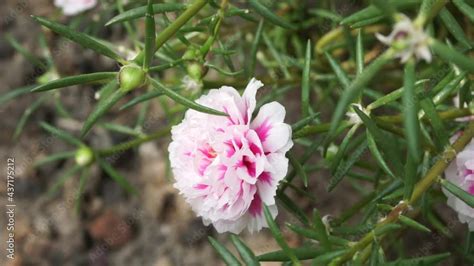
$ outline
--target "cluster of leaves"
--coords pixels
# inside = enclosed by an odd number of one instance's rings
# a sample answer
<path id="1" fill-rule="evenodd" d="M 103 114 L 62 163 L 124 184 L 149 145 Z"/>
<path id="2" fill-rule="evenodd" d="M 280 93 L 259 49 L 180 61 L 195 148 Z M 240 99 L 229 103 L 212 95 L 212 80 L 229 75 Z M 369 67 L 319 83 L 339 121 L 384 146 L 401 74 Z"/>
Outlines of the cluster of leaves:
<path id="1" fill-rule="evenodd" d="M 292 125 L 295 142 L 306 150 L 299 158 L 296 153 L 288 154 L 292 169 L 278 189 L 277 196 L 281 205 L 299 221 L 285 226 L 305 240 L 301 247 L 290 248 L 277 225 L 265 207 L 265 215 L 271 231 L 281 250 L 257 256 L 236 235 L 230 237 L 244 263 L 257 266 L 260 261 L 280 261 L 299 266 L 301 260 L 312 260 L 313 265 L 341 265 L 345 263 L 379 265 L 434 265 L 449 257 L 450 253 L 407 258 L 399 253 L 396 261 L 387 261 L 385 251 L 409 228 L 425 232 L 438 231 L 451 238 L 450 232 L 433 206 L 444 199 L 437 183 L 473 207 L 473 197 L 448 181 L 440 178 L 447 165 L 474 136 L 474 124 L 456 122 L 457 118 L 472 115 L 472 76 L 474 61 L 470 56 L 473 43 L 465 32 L 472 31 L 474 2 L 466 0 L 402 0 L 349 2 L 353 7 L 364 6 L 361 10 L 345 17 L 334 1 L 324 1 L 308 8 L 306 1 L 278 1 L 274 4 L 256 0 L 241 2 L 196 0 L 188 4 L 173 3 L 155 4 L 151 1 L 133 1 L 124 7 L 120 0 L 108 10 L 119 13 L 104 24 L 109 27 L 125 27 L 133 43 L 134 58 L 129 60 L 120 55 L 115 45 L 92 35 L 41 17 L 32 17 L 40 24 L 61 36 L 111 59 L 121 66 L 119 71 L 91 73 L 53 79 L 57 74 L 56 67 L 48 54 L 45 61 L 30 53 L 10 36 L 9 42 L 30 61 L 45 70 L 39 84 L 13 90 L 0 98 L 1 104 L 31 91 L 42 93 L 20 120 L 15 136 L 19 136 L 30 115 L 45 101 L 53 98 L 59 116 L 72 117 L 60 101 L 60 89 L 75 85 L 101 84 L 97 105 L 85 121 L 79 138 L 47 123 L 41 123 L 42 128 L 76 147 L 74 151 L 50 155 L 36 165 L 75 157 L 76 166 L 65 172 L 53 186 L 53 192 L 70 176 L 82 170 L 80 194 L 87 179 L 89 166 L 96 163 L 123 188 L 132 193 L 136 190 L 113 167 L 106 159 L 143 143 L 166 136 L 171 126 L 179 121 L 187 108 L 217 115 L 224 114 L 193 102 L 204 90 L 222 85 L 231 85 L 240 88 L 255 74 L 272 90 L 258 104 L 282 98 L 300 87 L 301 103 L 300 120 Z M 436 56 L 431 64 L 419 63 L 412 59 L 402 66 L 395 60 L 396 48 L 390 46 L 385 52 L 373 37 L 373 33 L 391 28 L 399 12 L 416 16 L 415 24 L 427 29 L 430 36 L 428 44 Z M 329 170 L 331 175 L 327 189 L 330 193 L 344 180 L 360 193 L 360 198 L 338 217 L 328 221 L 315 208 L 311 218 L 289 195 L 287 189 L 314 201 L 310 185 L 319 183 L 314 173 L 320 169 Z M 158 132 L 146 133 L 144 126 L 150 101 L 168 97 L 180 105 L 172 109 L 161 100 L 168 124 Z M 115 132 L 132 136 L 132 140 L 104 149 L 97 149 L 87 145 L 87 133 L 96 126 Z M 134 127 L 102 122 L 101 118 L 123 98 L 129 99 L 119 110 L 140 107 L 140 113 Z M 474 234 L 470 233 L 464 241 L 451 249 L 463 262 L 474 263 Z M 224 246 L 211 237 L 210 242 L 228 265 L 237 265 L 241 262 Z M 170 69 L 178 73 L 176 80 L 163 80 L 164 73 Z M 451 146 L 449 137 L 464 129 L 464 135 Z M 191 91 L 183 81 L 186 76 L 199 86 Z M 305 164 L 311 159 L 320 155 L 325 158 L 315 165 Z M 321 122 L 327 109 L 332 110 L 330 123 Z M 141 42 L 137 31 L 143 23 L 145 31 Z M 141 89 L 138 96 L 130 97 L 130 91 Z M 457 94 L 459 107 L 455 107 L 452 100 Z M 167 18 L 169 13 L 177 14 L 174 20 Z M 46 49 L 44 38 L 40 38 L 40 44 Z M 344 119 L 348 111 L 352 119 Z M 361 216 L 354 222 L 356 213 Z"/>

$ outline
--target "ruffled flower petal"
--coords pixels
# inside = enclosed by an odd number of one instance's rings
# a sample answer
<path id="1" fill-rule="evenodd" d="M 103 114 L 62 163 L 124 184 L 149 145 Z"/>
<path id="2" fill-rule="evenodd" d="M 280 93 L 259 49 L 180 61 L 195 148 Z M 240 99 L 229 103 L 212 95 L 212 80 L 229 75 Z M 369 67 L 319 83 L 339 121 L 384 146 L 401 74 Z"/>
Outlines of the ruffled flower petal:
<path id="1" fill-rule="evenodd" d="M 286 175 L 289 161 L 284 155 L 293 145 L 291 138 L 291 127 L 284 122 L 286 112 L 284 107 L 275 101 L 263 106 L 253 121 L 252 117 L 256 104 L 255 97 L 258 89 L 263 85 L 259 80 L 251 79 L 242 96 L 234 88 L 226 86 L 211 90 L 195 102 L 225 112 L 228 116 L 217 116 L 188 110 L 182 122 L 171 129 L 172 141 L 168 147 L 171 166 L 176 181 L 174 185 L 181 193 L 197 215 L 202 217 L 205 224 L 213 224 L 217 231 L 239 233 L 246 228 L 252 233 L 267 226 L 263 213 L 263 204 L 268 205 L 273 216 L 277 215 L 275 197 L 278 184 Z"/>

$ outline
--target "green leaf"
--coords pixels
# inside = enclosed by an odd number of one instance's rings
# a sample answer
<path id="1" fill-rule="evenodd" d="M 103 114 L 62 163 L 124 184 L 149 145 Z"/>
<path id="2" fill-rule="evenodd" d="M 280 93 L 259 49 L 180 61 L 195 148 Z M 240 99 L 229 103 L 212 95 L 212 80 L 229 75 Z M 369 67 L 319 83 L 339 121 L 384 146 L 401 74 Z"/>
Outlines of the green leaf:
<path id="1" fill-rule="evenodd" d="M 134 129 L 123 125 L 110 123 L 105 123 L 101 125 L 105 128 L 105 129 L 128 135 L 135 136 L 140 136 L 141 134 L 141 133 Z"/>
<path id="2" fill-rule="evenodd" d="M 239 16 L 244 19 L 253 22 L 257 23 L 260 21 L 247 13 L 249 13 L 248 9 L 241 9 L 233 6 L 229 6 L 227 11 L 225 15 L 227 17 L 235 16 Z"/>
<path id="3" fill-rule="evenodd" d="M 431 233 L 431 230 L 425 226 L 410 218 L 406 216 L 400 215 L 399 218 L 400 222 L 408 226 L 420 231 L 424 232 Z"/>
<path id="4" fill-rule="evenodd" d="M 381 107 L 385 106 L 401 98 L 404 92 L 404 87 L 402 87 L 378 98 L 367 106 L 367 110 L 372 110 Z M 423 84 L 429 81 L 428 79 L 424 79 L 416 82 L 415 85 L 416 92 L 417 92 L 421 91 L 422 87 Z"/>
<path id="5" fill-rule="evenodd" d="M 465 203 L 472 208 L 474 208 L 474 195 L 472 195 L 468 192 L 462 189 L 450 181 L 445 179 L 441 179 L 440 182 L 443 187 Z"/>
<path id="6" fill-rule="evenodd" d="M 419 11 L 417 18 L 416 18 L 414 23 L 419 26 L 422 27 L 428 23 L 431 19 L 435 17 L 442 8 L 447 4 L 447 0 L 423 0 L 421 5 Z"/>
<path id="7" fill-rule="evenodd" d="M 329 53 L 325 53 L 325 55 L 330 65 L 337 77 L 339 82 L 343 87 L 345 89 L 347 89 L 350 85 L 350 81 L 347 75 L 343 69 L 342 68 Z"/>
<path id="8" fill-rule="evenodd" d="M 474 60 L 470 57 L 461 53 L 446 45 L 434 39 L 431 39 L 431 47 L 435 54 L 436 54 L 446 61 L 456 64 L 460 68 L 470 72 L 474 72 Z"/>
<path id="9" fill-rule="evenodd" d="M 330 168 L 332 173 L 336 170 L 344 156 L 345 155 L 350 143 L 352 138 L 357 131 L 359 127 L 359 124 L 354 124 L 351 128 L 347 133 L 346 135 L 339 146 L 336 153 L 332 158 L 331 160 L 331 164 Z"/>
<path id="10" fill-rule="evenodd" d="M 52 134 L 53 136 L 58 137 L 71 144 L 77 146 L 82 146 L 83 144 L 79 139 L 73 136 L 67 132 L 63 130 L 52 126 L 45 122 L 40 122 L 40 126 L 45 130 Z"/>
<path id="11" fill-rule="evenodd" d="M 210 236 L 208 236 L 208 239 L 210 243 L 227 265 L 235 266 L 237 265 L 241 265 L 241 264 L 237 258 L 224 246 L 221 244 L 216 240 Z"/>
<path id="12" fill-rule="evenodd" d="M 204 67 L 208 67 L 208 68 L 216 70 L 217 72 L 226 76 L 237 76 L 243 74 L 245 70 L 244 69 L 237 71 L 228 71 L 218 66 L 211 64 L 207 62 L 204 65 Z"/>
<path id="13" fill-rule="evenodd" d="M 102 169 L 125 190 L 129 193 L 134 195 L 138 194 L 137 190 L 127 181 L 127 179 L 117 172 L 106 160 L 99 157 L 100 156 L 95 156 L 97 159 L 97 161 Z"/>
<path id="14" fill-rule="evenodd" d="M 371 251 L 370 264 L 369 266 L 373 266 L 384 265 L 385 261 L 384 257 L 383 250 L 380 246 L 378 241 L 376 240 L 372 242 L 372 247 Z"/>
<path id="15" fill-rule="evenodd" d="M 75 208 L 77 213 L 81 212 L 80 211 L 82 199 L 82 195 L 83 195 L 86 183 L 89 176 L 89 168 L 84 168 L 82 171 L 79 181 L 79 187 L 75 196 Z"/>
<path id="16" fill-rule="evenodd" d="M 325 253 L 326 252 L 314 246 L 302 246 L 304 247 L 294 248 L 290 248 L 291 252 L 291 254 L 293 254 L 300 260 L 307 260 L 312 259 L 320 255 Z M 288 261 L 291 259 L 288 255 L 285 250 L 277 250 L 279 251 L 275 251 L 256 256 L 257 257 L 259 261 Z"/>
<path id="17" fill-rule="evenodd" d="M 274 238 L 281 248 L 282 248 L 293 263 L 295 265 L 301 265 L 300 263 L 295 255 L 289 247 L 284 238 L 276 223 L 275 222 L 273 217 L 269 209 L 265 204 L 264 207 L 264 212 L 265 218 Z"/>
<path id="18" fill-rule="evenodd" d="M 395 178 L 395 176 L 386 162 L 383 157 L 377 146 L 377 145 L 372 135 L 368 129 L 367 130 L 366 132 L 367 136 L 367 140 L 369 149 L 371 153 L 376 160 L 378 164 L 382 169 L 384 172 L 390 176 Z"/>
<path id="19" fill-rule="evenodd" d="M 74 30 L 68 27 L 52 21 L 42 17 L 32 16 L 34 19 L 42 25 L 50 29 L 60 35 L 70 40 L 79 44 L 85 48 L 91 49 L 101 54 L 117 61 L 123 63 L 124 60 L 115 52 L 105 45 L 88 35 Z"/>
<path id="20" fill-rule="evenodd" d="M 68 178 L 72 176 L 83 168 L 79 165 L 75 165 L 75 166 L 65 171 L 55 182 L 50 188 L 47 192 L 47 195 L 50 197 L 56 193 L 59 188 L 63 185 Z"/>
<path id="21" fill-rule="evenodd" d="M 343 18 L 342 16 L 334 12 L 332 12 L 326 9 L 313 9 L 309 10 L 309 13 L 319 17 L 328 19 L 334 22 L 340 22 Z"/>
<path id="22" fill-rule="evenodd" d="M 312 40 L 308 39 L 306 47 L 306 50 L 303 69 L 301 85 L 302 89 L 302 104 L 301 102 L 302 108 L 302 113 L 303 117 L 307 117 L 309 112 L 310 96 L 310 81 L 311 59 L 311 41 Z"/>
<path id="23" fill-rule="evenodd" d="M 119 110 L 124 110 L 143 102 L 147 101 L 154 98 L 159 97 L 163 95 L 163 92 L 154 90 L 155 91 L 151 91 L 138 96 L 134 98 L 120 107 Z"/>
<path id="24" fill-rule="evenodd" d="M 296 27 L 282 18 L 275 14 L 264 5 L 258 0 L 249 0 L 250 7 L 253 9 L 264 18 L 268 21 L 278 26 L 288 29 L 293 30 L 291 29 L 296 29 Z"/>
<path id="25" fill-rule="evenodd" d="M 342 119 L 349 104 L 360 95 L 363 89 L 372 79 L 383 66 L 391 60 L 392 56 L 392 52 L 390 49 L 376 59 L 368 66 L 364 70 L 361 74 L 357 76 L 355 80 L 345 89 L 341 97 L 338 102 L 331 121 L 331 127 L 329 133 L 330 137 L 335 133 Z"/>
<path id="26" fill-rule="evenodd" d="M 305 187 L 309 186 L 308 185 L 308 177 L 303 167 L 298 160 L 292 153 L 288 153 L 288 157 L 289 161 L 293 168 L 300 177 L 302 180 Z"/>
<path id="27" fill-rule="evenodd" d="M 372 5 L 369 6 L 346 17 L 340 22 L 340 24 L 345 25 L 353 24 L 353 23 L 373 18 L 374 17 L 382 15 L 382 11 L 376 7 Z"/>
<path id="28" fill-rule="evenodd" d="M 328 265 L 328 262 L 346 253 L 348 251 L 344 250 L 337 250 L 333 251 L 327 252 L 313 259 L 312 264 L 313 265 Z"/>
<path id="29" fill-rule="evenodd" d="M 402 266 L 423 265 L 437 265 L 442 261 L 450 257 L 452 255 L 449 253 L 441 253 L 443 254 L 432 255 L 430 256 L 420 257 L 412 259 L 400 259 L 396 261 L 391 262 L 387 262 L 383 265 L 390 266 Z"/>
<path id="30" fill-rule="evenodd" d="M 182 63 L 186 61 L 186 59 L 182 58 L 178 59 L 177 59 L 171 62 L 160 65 L 154 66 L 149 68 L 149 72 L 157 72 L 161 71 L 178 66 Z"/>
<path id="31" fill-rule="evenodd" d="M 51 90 L 70 86 L 89 83 L 96 82 L 103 82 L 117 77 L 117 72 L 99 72 L 95 73 L 85 74 L 80 75 L 67 77 L 54 80 L 36 87 L 31 90 L 33 92 L 39 92 Z"/>
<path id="32" fill-rule="evenodd" d="M 18 122 L 13 135 L 13 139 L 15 139 L 15 140 L 19 137 L 23 130 L 26 124 L 26 123 L 31 116 L 41 105 L 47 98 L 48 95 L 43 95 L 40 98 L 35 100 L 23 113 L 21 117 Z"/>
<path id="33" fill-rule="evenodd" d="M 360 75 L 363 71 L 365 63 L 364 62 L 364 57 L 363 30 L 361 29 L 359 29 L 357 33 L 356 46 L 356 59 L 357 75 Z"/>
<path id="34" fill-rule="evenodd" d="M 367 143 L 368 142 L 364 141 L 363 142 L 359 144 L 355 150 L 347 160 L 339 164 L 338 168 L 337 168 L 335 173 L 331 179 L 330 180 L 327 189 L 329 192 L 333 190 L 342 180 L 347 174 L 349 171 L 360 158 L 363 154 L 367 148 Z"/>
<path id="35" fill-rule="evenodd" d="M 354 24 L 354 23 L 369 19 L 373 19 L 375 17 L 383 15 L 383 12 L 378 8 L 372 5 L 371 5 L 359 11 L 358 11 L 347 17 L 342 20 L 341 23 L 343 25 Z M 388 3 L 398 10 L 403 10 L 411 8 L 421 2 L 421 0 L 407 0 L 403 1 L 397 0 L 389 0 Z"/>
<path id="36" fill-rule="evenodd" d="M 434 104 L 438 104 L 441 103 L 447 99 L 450 98 L 454 91 L 457 90 L 462 80 L 464 80 L 466 76 L 466 72 L 462 70 L 462 72 L 455 76 L 454 77 L 451 81 L 438 91 L 437 92 L 433 99 Z"/>
<path id="37" fill-rule="evenodd" d="M 354 29 L 362 28 L 363 27 L 377 23 L 383 20 L 385 17 L 384 15 L 380 15 L 375 17 L 363 20 L 362 20 L 351 25 L 351 28 Z"/>
<path id="38" fill-rule="evenodd" d="M 403 103 L 404 107 L 403 114 L 405 133 L 407 141 L 408 150 L 412 157 L 415 161 L 415 163 L 419 161 L 421 156 L 420 153 L 420 128 L 418 118 L 418 99 L 415 92 L 415 64 L 412 59 L 405 64 L 404 75 Z"/>
<path id="39" fill-rule="evenodd" d="M 398 153 L 397 145 L 396 141 L 387 134 L 378 128 L 375 122 L 371 119 L 364 113 L 355 106 L 352 106 L 354 110 L 361 119 L 373 137 L 375 141 L 380 147 L 384 155 L 391 160 L 396 175 L 400 177 L 399 171 L 403 168 Z"/>
<path id="40" fill-rule="evenodd" d="M 251 249 L 244 244 L 237 235 L 231 233 L 230 237 L 232 242 L 238 251 L 241 257 L 245 264 L 246 265 L 252 266 L 256 266 L 260 265 L 255 255 L 251 250 Z"/>
<path id="41" fill-rule="evenodd" d="M 5 104 L 11 100 L 22 95 L 29 93 L 34 86 L 27 86 L 25 87 L 17 88 L 10 91 L 0 96 L 0 106 Z"/>
<path id="42" fill-rule="evenodd" d="M 45 164 L 60 160 L 63 160 L 74 157 L 76 153 L 76 151 L 68 151 L 64 152 L 61 152 L 50 155 L 42 159 L 35 162 L 34 165 L 35 167 L 39 167 Z"/>
<path id="43" fill-rule="evenodd" d="M 290 79 L 291 75 L 288 69 L 288 65 L 284 62 L 281 51 L 280 53 L 275 46 L 275 41 L 271 40 L 265 32 L 262 33 L 263 40 L 268 48 L 271 54 L 275 59 L 278 64 L 279 69 L 280 68 L 284 75 L 284 77 Z"/>
<path id="44" fill-rule="evenodd" d="M 329 240 L 329 236 L 327 232 L 326 227 L 323 222 L 320 214 L 318 210 L 317 209 L 313 209 L 313 227 L 319 237 L 319 239 L 324 249 L 328 251 L 331 250 L 331 243 Z"/>
<path id="45" fill-rule="evenodd" d="M 309 222 L 303 210 L 283 192 L 277 192 L 277 198 L 281 203 L 285 209 L 292 213 L 299 221 L 305 225 L 309 225 Z"/>
<path id="46" fill-rule="evenodd" d="M 371 0 L 371 3 L 381 11 L 383 12 L 384 16 L 390 19 L 393 19 L 394 15 L 396 12 L 394 5 L 392 5 L 390 1 L 384 0 Z"/>
<path id="47" fill-rule="evenodd" d="M 112 94 L 117 88 L 117 80 L 115 79 L 105 84 L 95 93 L 94 98 L 99 101 L 100 101 L 105 98 L 109 98 Z"/>
<path id="48" fill-rule="evenodd" d="M 93 111 L 89 115 L 86 119 L 81 130 L 81 138 L 84 138 L 96 122 L 111 108 L 122 98 L 128 93 L 122 90 L 115 90 L 109 98 L 102 98 L 98 103 Z"/>
<path id="49" fill-rule="evenodd" d="M 155 40 L 156 36 L 155 27 L 155 20 L 153 14 L 154 10 L 153 9 L 152 0 L 148 0 L 147 10 L 145 20 L 145 46 L 144 50 L 145 52 L 143 64 L 143 69 L 147 72 L 152 61 L 155 50 Z"/>
<path id="50" fill-rule="evenodd" d="M 308 125 L 311 123 L 313 123 L 320 114 L 321 113 L 313 113 L 302 119 L 298 121 L 291 125 L 293 133 L 294 132 L 299 131 L 299 130 Z"/>
<path id="51" fill-rule="evenodd" d="M 403 227 L 399 224 L 389 223 L 375 228 L 374 230 L 374 234 L 377 236 L 381 236 L 391 231 L 394 231 L 399 229 Z"/>
<path id="52" fill-rule="evenodd" d="M 474 22 L 474 8 L 468 4 L 463 0 L 453 0 L 453 3 L 458 9 L 460 11 L 465 15 L 472 21 L 470 22 Z"/>
<path id="53" fill-rule="evenodd" d="M 41 59 L 36 56 L 26 49 L 11 36 L 11 34 L 7 34 L 6 33 L 5 38 L 13 48 L 26 58 L 27 60 L 37 67 L 45 71 L 48 67 Z"/>
<path id="54" fill-rule="evenodd" d="M 114 17 L 108 21 L 105 25 L 106 26 L 135 19 L 146 16 L 147 10 L 147 6 L 143 6 L 128 10 Z M 157 14 L 161 13 L 179 11 L 186 9 L 186 5 L 178 3 L 165 3 L 163 4 L 153 4 L 152 6 L 153 10 L 153 14 Z"/>
<path id="55" fill-rule="evenodd" d="M 155 89 L 156 89 L 164 94 L 176 102 L 185 106 L 191 109 L 201 112 L 216 115 L 227 116 L 227 114 L 223 112 L 219 111 L 213 109 L 199 104 L 189 99 L 166 87 L 156 80 L 154 79 L 150 79 L 151 83 Z"/>
<path id="56" fill-rule="evenodd" d="M 449 142 L 449 137 L 445 126 L 442 120 L 436 110 L 436 108 L 431 98 L 427 97 L 420 101 L 420 105 L 425 113 L 428 119 L 433 127 L 433 131 L 436 137 L 435 142 L 439 150 L 442 150 Z"/>
<path id="57" fill-rule="evenodd" d="M 413 158 L 412 154 L 408 153 L 407 155 L 407 159 L 405 163 L 405 174 L 404 179 L 405 183 L 404 190 L 404 198 L 405 200 L 409 200 L 412 194 L 414 187 L 418 180 L 417 171 L 417 167 L 419 163 L 419 159 L 417 159 Z"/>
<path id="58" fill-rule="evenodd" d="M 465 47 L 469 49 L 471 48 L 470 42 L 464 33 L 464 30 L 459 24 L 452 14 L 445 8 L 443 8 L 440 12 L 440 17 L 443 23 L 448 30 L 458 42 L 462 44 Z"/>

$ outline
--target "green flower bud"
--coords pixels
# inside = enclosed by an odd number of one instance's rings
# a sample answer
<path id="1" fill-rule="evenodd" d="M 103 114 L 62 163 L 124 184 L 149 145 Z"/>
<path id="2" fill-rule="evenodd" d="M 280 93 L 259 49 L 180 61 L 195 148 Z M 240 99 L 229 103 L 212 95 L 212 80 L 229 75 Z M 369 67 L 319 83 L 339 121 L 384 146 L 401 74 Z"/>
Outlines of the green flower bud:
<path id="1" fill-rule="evenodd" d="M 185 52 L 182 58 L 185 60 L 199 60 L 201 56 L 199 50 L 193 47 L 191 47 Z"/>
<path id="2" fill-rule="evenodd" d="M 331 162 L 334 158 L 337 153 L 339 148 L 335 144 L 331 143 L 327 150 L 325 158 L 327 161 Z"/>
<path id="3" fill-rule="evenodd" d="M 203 75 L 203 68 L 202 64 L 196 63 L 191 63 L 187 65 L 187 72 L 189 76 L 193 79 L 198 81 L 201 80 L 201 79 Z"/>
<path id="4" fill-rule="evenodd" d="M 119 73 L 119 79 L 120 89 L 124 90 L 126 92 L 133 90 L 144 85 L 146 81 L 146 74 L 142 68 L 136 65 L 126 65 L 121 68 L 121 69 Z"/>
<path id="5" fill-rule="evenodd" d="M 94 160 L 94 156 L 93 152 L 90 148 L 86 146 L 82 146 L 76 151 L 75 156 L 75 160 L 78 165 L 83 166 L 87 166 L 91 164 Z"/>

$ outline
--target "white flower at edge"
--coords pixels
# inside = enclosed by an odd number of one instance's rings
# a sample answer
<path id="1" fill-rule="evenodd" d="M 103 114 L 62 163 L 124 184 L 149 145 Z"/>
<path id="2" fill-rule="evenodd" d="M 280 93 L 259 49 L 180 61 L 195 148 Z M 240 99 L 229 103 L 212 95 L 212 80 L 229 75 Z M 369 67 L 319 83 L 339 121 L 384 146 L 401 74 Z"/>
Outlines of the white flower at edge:
<path id="1" fill-rule="evenodd" d="M 474 196 L 474 140 L 470 140 L 472 141 L 465 147 L 463 151 L 459 152 L 456 157 L 451 163 L 445 171 L 445 178 Z M 447 204 L 458 213 L 458 219 L 463 223 L 467 223 L 470 231 L 474 231 L 474 208 L 472 208 L 448 191 L 444 189 L 442 190 L 447 197 Z"/>
<path id="2" fill-rule="evenodd" d="M 91 9 L 96 6 L 97 2 L 97 0 L 55 0 L 54 3 L 55 6 L 62 9 L 63 13 L 67 16 L 71 16 L 76 15 L 84 11 Z"/>
<path id="3" fill-rule="evenodd" d="M 428 45 L 429 37 L 423 30 L 422 28 L 414 24 L 411 19 L 404 15 L 400 15 L 400 20 L 394 25 L 393 30 L 388 36 L 384 36 L 378 33 L 375 34 L 376 38 L 387 46 L 393 47 L 396 51 L 396 57 L 400 58 L 403 63 L 408 61 L 414 55 L 418 60 L 423 59 L 427 62 L 431 62 L 432 56 Z"/>

